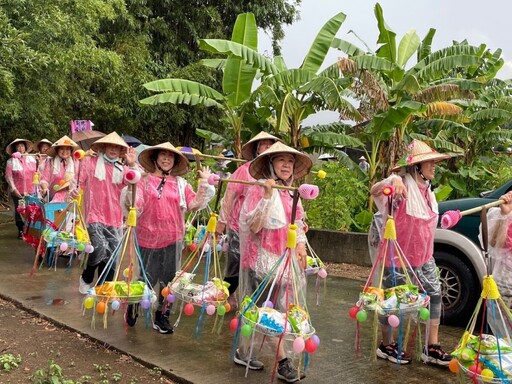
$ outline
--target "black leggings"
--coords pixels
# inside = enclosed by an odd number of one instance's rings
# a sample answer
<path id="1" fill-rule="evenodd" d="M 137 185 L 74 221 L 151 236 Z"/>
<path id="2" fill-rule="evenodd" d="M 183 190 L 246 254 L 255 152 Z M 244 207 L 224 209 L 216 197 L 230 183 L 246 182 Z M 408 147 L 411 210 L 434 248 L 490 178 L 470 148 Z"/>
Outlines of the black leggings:
<path id="1" fill-rule="evenodd" d="M 14 205 L 14 211 L 15 223 L 18 229 L 18 232 L 23 232 L 24 228 L 24 223 L 20 214 L 18 211 L 18 209 L 20 198 L 19 198 L 15 196 L 11 195 Z"/>
<path id="2" fill-rule="evenodd" d="M 93 266 L 89 265 L 85 268 L 82 274 L 82 279 L 83 279 L 85 283 L 90 284 L 93 282 L 95 274 L 96 269 L 98 269 L 98 278 L 102 274 L 105 268 L 107 263 L 106 261 L 102 261 L 97 265 Z M 110 269 L 106 275 L 104 281 L 112 281 L 114 277 L 114 268 L 110 267 Z"/>

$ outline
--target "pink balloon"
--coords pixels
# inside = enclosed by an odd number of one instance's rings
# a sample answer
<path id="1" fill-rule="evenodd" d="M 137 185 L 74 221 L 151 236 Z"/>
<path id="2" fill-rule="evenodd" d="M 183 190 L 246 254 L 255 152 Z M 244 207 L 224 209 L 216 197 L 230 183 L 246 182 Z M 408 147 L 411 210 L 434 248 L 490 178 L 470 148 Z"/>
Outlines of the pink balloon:
<path id="1" fill-rule="evenodd" d="M 390 315 L 388 318 L 388 322 L 391 327 L 395 328 L 399 326 L 400 322 L 399 318 L 395 315 Z"/>
<path id="2" fill-rule="evenodd" d="M 298 337 L 294 340 L 293 345 L 293 349 L 295 353 L 301 353 L 304 351 L 305 347 L 305 342 L 303 338 L 302 337 Z"/>
<path id="3" fill-rule="evenodd" d="M 447 229 L 452 227 L 457 224 L 457 223 L 462 217 L 459 210 L 453 211 L 455 210 L 450 210 L 452 211 L 447 211 L 442 215 L 441 220 L 441 226 L 443 229 Z"/>
<path id="4" fill-rule="evenodd" d="M 324 268 L 320 268 L 318 272 L 318 276 L 321 278 L 326 278 L 327 274 L 327 272 Z"/>
<path id="5" fill-rule="evenodd" d="M 62 252 L 66 251 L 68 248 L 68 244 L 64 242 L 60 244 L 60 247 L 59 247 Z"/>
<path id="6" fill-rule="evenodd" d="M 210 304 L 210 305 L 207 306 L 206 310 L 207 314 L 211 316 L 211 315 L 215 314 L 215 306 Z"/>
<path id="7" fill-rule="evenodd" d="M 21 153 L 19 152 L 15 152 L 11 155 L 13 159 L 14 158 L 17 159 L 21 158 Z"/>

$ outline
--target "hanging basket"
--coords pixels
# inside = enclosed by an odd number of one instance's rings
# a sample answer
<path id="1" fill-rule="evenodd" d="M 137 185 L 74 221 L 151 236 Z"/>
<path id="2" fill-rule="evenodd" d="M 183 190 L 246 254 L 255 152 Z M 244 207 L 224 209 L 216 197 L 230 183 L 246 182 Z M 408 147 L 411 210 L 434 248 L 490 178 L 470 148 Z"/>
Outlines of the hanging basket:
<path id="1" fill-rule="evenodd" d="M 167 285 L 171 292 L 175 295 L 177 299 L 181 300 L 186 303 L 191 303 L 196 306 L 211 305 L 217 307 L 226 303 L 229 295 L 228 289 L 225 283 L 218 278 L 214 278 L 208 281 L 204 284 L 198 284 L 193 282 L 195 274 L 181 271 L 177 271 L 175 279 Z"/>

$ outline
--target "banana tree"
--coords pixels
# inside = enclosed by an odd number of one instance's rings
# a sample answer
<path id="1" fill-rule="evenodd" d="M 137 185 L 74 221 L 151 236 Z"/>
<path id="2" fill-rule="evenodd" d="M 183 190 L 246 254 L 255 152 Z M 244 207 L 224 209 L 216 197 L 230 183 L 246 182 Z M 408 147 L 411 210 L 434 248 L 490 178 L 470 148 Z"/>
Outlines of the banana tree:
<path id="1" fill-rule="evenodd" d="M 153 105 L 162 103 L 183 104 L 193 106 L 199 105 L 216 108 L 222 110 L 230 128 L 232 129 L 235 155 L 240 158 L 241 144 L 241 131 L 253 84 L 256 77 L 257 71 L 252 65 L 245 64 L 243 60 L 234 55 L 229 55 L 226 59 L 220 60 L 216 59 L 206 60 L 202 63 L 210 67 L 214 66 L 222 69 L 223 73 L 222 88 L 222 93 L 205 84 L 185 79 L 166 79 L 158 80 L 144 84 L 144 88 L 157 93 L 139 102 L 145 105 Z M 244 13 L 237 17 L 233 31 L 231 43 L 251 51 L 257 51 L 257 28 L 254 13 Z M 272 67 L 271 62 L 265 58 L 264 63 Z"/>
<path id="2" fill-rule="evenodd" d="M 331 110 L 344 111 L 355 120 L 360 120 L 359 112 L 347 99 L 343 89 L 350 84 L 339 77 L 339 70 L 331 66 L 325 70 L 320 70 L 330 46 L 346 17 L 343 13 L 339 13 L 326 22 L 318 33 L 300 67 L 292 69 L 288 69 L 282 57 L 278 56 L 271 61 L 264 56 L 244 45 L 231 41 L 211 39 L 200 40 L 200 48 L 218 54 L 225 54 L 229 57 L 234 56 L 242 60 L 244 64 L 251 65 L 262 74 L 262 83 L 251 95 L 250 100 L 255 103 L 270 110 L 275 119 L 274 126 L 276 132 L 288 135 L 290 145 L 296 148 L 300 147 L 302 123 L 307 116 L 321 110 Z"/>
<path id="3" fill-rule="evenodd" d="M 402 38 L 397 46 L 395 33 L 386 25 L 381 6 L 376 3 L 375 12 L 379 33 L 377 41 L 378 47 L 375 53 L 368 53 L 354 45 L 340 39 L 334 39 L 331 46 L 346 53 L 347 57 L 339 60 L 338 65 L 343 75 L 353 81 L 350 90 L 359 103 L 358 110 L 363 118 L 362 122 L 354 126 L 353 134 L 362 141 L 370 144 L 369 162 L 370 166 L 369 176 L 371 183 L 377 176 L 377 166 L 385 164 L 380 170 L 384 175 L 395 164 L 402 150 L 404 137 L 423 132 L 418 130 L 423 126 L 415 123 L 419 121 L 437 121 L 438 126 L 458 123 L 464 127 L 463 107 L 455 103 L 455 100 L 470 100 L 474 95 L 457 81 L 457 73 L 482 65 L 483 47 L 474 47 L 467 44 L 457 44 L 431 53 L 431 43 L 436 31 L 431 29 L 422 42 L 414 30 L 408 31 Z M 417 58 L 417 63 L 408 69 L 407 63 L 415 53 Z M 457 148 L 440 139 L 444 147 Z"/>

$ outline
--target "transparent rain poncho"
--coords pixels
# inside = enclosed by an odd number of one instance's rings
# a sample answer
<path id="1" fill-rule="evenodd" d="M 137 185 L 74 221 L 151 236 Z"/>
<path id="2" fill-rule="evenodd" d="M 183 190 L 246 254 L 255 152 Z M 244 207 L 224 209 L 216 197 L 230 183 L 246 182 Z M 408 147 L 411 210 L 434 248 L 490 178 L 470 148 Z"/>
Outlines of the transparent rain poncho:
<path id="1" fill-rule="evenodd" d="M 264 189 L 259 186 L 254 186 L 249 189 L 240 214 L 240 240 L 241 256 L 240 279 L 240 291 L 239 295 L 241 302 L 246 295 L 250 296 L 259 284 L 272 269 L 278 260 L 283 255 L 287 248 L 287 237 L 292 211 L 293 199 L 289 191 L 274 189 L 271 199 L 263 199 Z M 300 199 L 296 209 L 297 243 L 302 247 L 305 243 L 304 225 L 303 221 L 304 213 Z M 305 278 L 303 272 L 300 277 L 301 281 L 295 282 L 302 291 L 297 297 L 305 298 Z M 283 302 L 286 289 L 280 289 L 278 299 L 273 308 L 285 310 L 277 304 Z"/>
<path id="2" fill-rule="evenodd" d="M 117 161 L 112 162 L 105 159 L 101 153 L 96 157 L 86 157 L 81 161 L 78 173 L 78 186 L 83 189 L 83 211 L 94 252 L 89 254 L 88 265 L 93 266 L 108 260 L 121 237 L 121 231 L 123 223 L 123 213 L 121 205 L 121 190 L 127 183 L 124 177 L 129 168 Z"/>
<path id="3" fill-rule="evenodd" d="M 175 276 L 177 268 L 180 264 L 185 228 L 184 212 L 204 209 L 215 193 L 215 189 L 207 183 L 206 179 L 200 179 L 197 195 L 193 190 L 190 184 L 181 177 L 168 176 L 164 177 L 149 174 L 141 179 L 136 188 L 136 199 L 135 206 L 137 213 L 137 218 L 136 234 L 146 275 L 153 288 L 158 283 L 164 288 Z M 130 186 L 123 191 L 123 202 L 125 207 L 130 206 L 132 195 Z M 160 308 L 164 298 L 160 296 Z"/>

